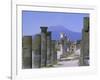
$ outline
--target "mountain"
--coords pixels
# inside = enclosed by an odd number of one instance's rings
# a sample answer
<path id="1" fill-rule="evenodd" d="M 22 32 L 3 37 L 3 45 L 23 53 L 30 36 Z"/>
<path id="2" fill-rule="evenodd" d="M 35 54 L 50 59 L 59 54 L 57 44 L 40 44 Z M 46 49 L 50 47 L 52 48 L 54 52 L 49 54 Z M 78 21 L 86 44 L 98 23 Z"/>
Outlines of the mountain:
<path id="1" fill-rule="evenodd" d="M 81 32 L 74 32 L 69 30 L 63 26 L 52 26 L 48 28 L 49 29 L 47 30 L 52 32 L 52 39 L 56 40 L 60 39 L 60 33 L 62 32 L 66 34 L 69 39 L 73 41 L 74 40 L 81 40 L 82 35 Z"/>

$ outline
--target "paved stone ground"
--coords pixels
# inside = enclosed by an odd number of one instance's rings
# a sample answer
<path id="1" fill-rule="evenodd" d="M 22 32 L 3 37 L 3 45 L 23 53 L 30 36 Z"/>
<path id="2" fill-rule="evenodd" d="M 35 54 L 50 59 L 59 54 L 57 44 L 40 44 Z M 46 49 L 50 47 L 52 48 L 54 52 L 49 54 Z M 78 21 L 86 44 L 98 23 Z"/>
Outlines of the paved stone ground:
<path id="1" fill-rule="evenodd" d="M 62 58 L 60 59 L 62 60 L 58 61 L 57 65 L 54 65 L 54 67 L 70 67 L 79 66 L 79 56 L 77 56 L 73 54 L 71 55 L 70 56 L 66 58 Z"/>
<path id="2" fill-rule="evenodd" d="M 57 65 L 54 65 L 54 67 L 70 67 L 79 66 L 78 63 L 79 60 L 70 60 L 68 61 L 59 61 Z"/>

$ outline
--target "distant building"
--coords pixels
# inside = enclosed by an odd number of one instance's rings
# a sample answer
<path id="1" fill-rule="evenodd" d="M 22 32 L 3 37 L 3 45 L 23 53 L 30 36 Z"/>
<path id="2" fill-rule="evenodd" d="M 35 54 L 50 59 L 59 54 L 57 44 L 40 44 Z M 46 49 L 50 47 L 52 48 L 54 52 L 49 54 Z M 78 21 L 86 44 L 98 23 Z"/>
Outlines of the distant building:
<path id="1" fill-rule="evenodd" d="M 70 41 L 68 37 L 65 33 L 61 32 L 60 37 L 58 44 L 58 48 L 59 48 L 57 52 L 58 59 L 60 59 L 62 57 L 66 57 L 69 53 L 70 45 Z"/>
<path id="2" fill-rule="evenodd" d="M 71 41 L 70 48 L 70 52 L 71 54 L 75 53 L 76 49 L 76 41 L 72 42 Z"/>

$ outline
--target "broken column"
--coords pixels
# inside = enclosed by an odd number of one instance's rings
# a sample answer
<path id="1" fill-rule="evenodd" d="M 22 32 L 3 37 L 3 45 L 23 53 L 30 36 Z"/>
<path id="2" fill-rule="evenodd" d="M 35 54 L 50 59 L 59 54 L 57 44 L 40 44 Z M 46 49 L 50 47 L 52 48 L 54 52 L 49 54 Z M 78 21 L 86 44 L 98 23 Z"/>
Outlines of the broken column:
<path id="1" fill-rule="evenodd" d="M 47 27 L 40 27 L 41 29 L 41 67 L 46 67 L 47 55 Z"/>
<path id="2" fill-rule="evenodd" d="M 40 34 L 36 34 L 33 39 L 32 46 L 32 68 L 40 68 L 41 66 L 41 35 Z"/>
<path id="3" fill-rule="evenodd" d="M 51 61 L 52 65 L 57 64 L 57 52 L 55 47 L 56 41 L 54 40 L 52 40 L 51 47 Z"/>
<path id="4" fill-rule="evenodd" d="M 80 66 L 88 66 L 89 64 L 89 17 L 84 17 L 84 27 L 82 31 L 82 36 L 81 49 L 80 62 Z"/>
<path id="5" fill-rule="evenodd" d="M 32 68 L 32 36 L 23 36 L 22 39 L 22 68 L 25 69 Z"/>
<path id="6" fill-rule="evenodd" d="M 47 65 L 45 66 L 50 67 L 51 65 L 51 32 L 47 32 L 47 64 L 46 62 Z"/>

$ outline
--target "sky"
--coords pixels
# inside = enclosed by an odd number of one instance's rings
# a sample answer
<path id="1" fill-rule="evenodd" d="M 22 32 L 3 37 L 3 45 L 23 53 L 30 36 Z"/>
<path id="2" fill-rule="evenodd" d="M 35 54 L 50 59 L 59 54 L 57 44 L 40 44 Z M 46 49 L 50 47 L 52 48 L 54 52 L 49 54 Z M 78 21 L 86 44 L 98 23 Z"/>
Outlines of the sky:
<path id="1" fill-rule="evenodd" d="M 48 27 L 53 26 L 57 26 L 61 25 L 59 26 L 64 26 L 65 28 L 74 32 L 81 32 L 83 27 L 83 17 L 84 17 L 88 16 L 89 18 L 89 14 L 87 13 L 88 14 L 84 13 L 69 13 L 55 12 L 45 12 L 41 11 L 43 12 L 37 11 L 22 11 L 22 25 L 23 35 L 32 35 L 36 34 L 40 32 L 40 26 L 46 26 Z"/>

